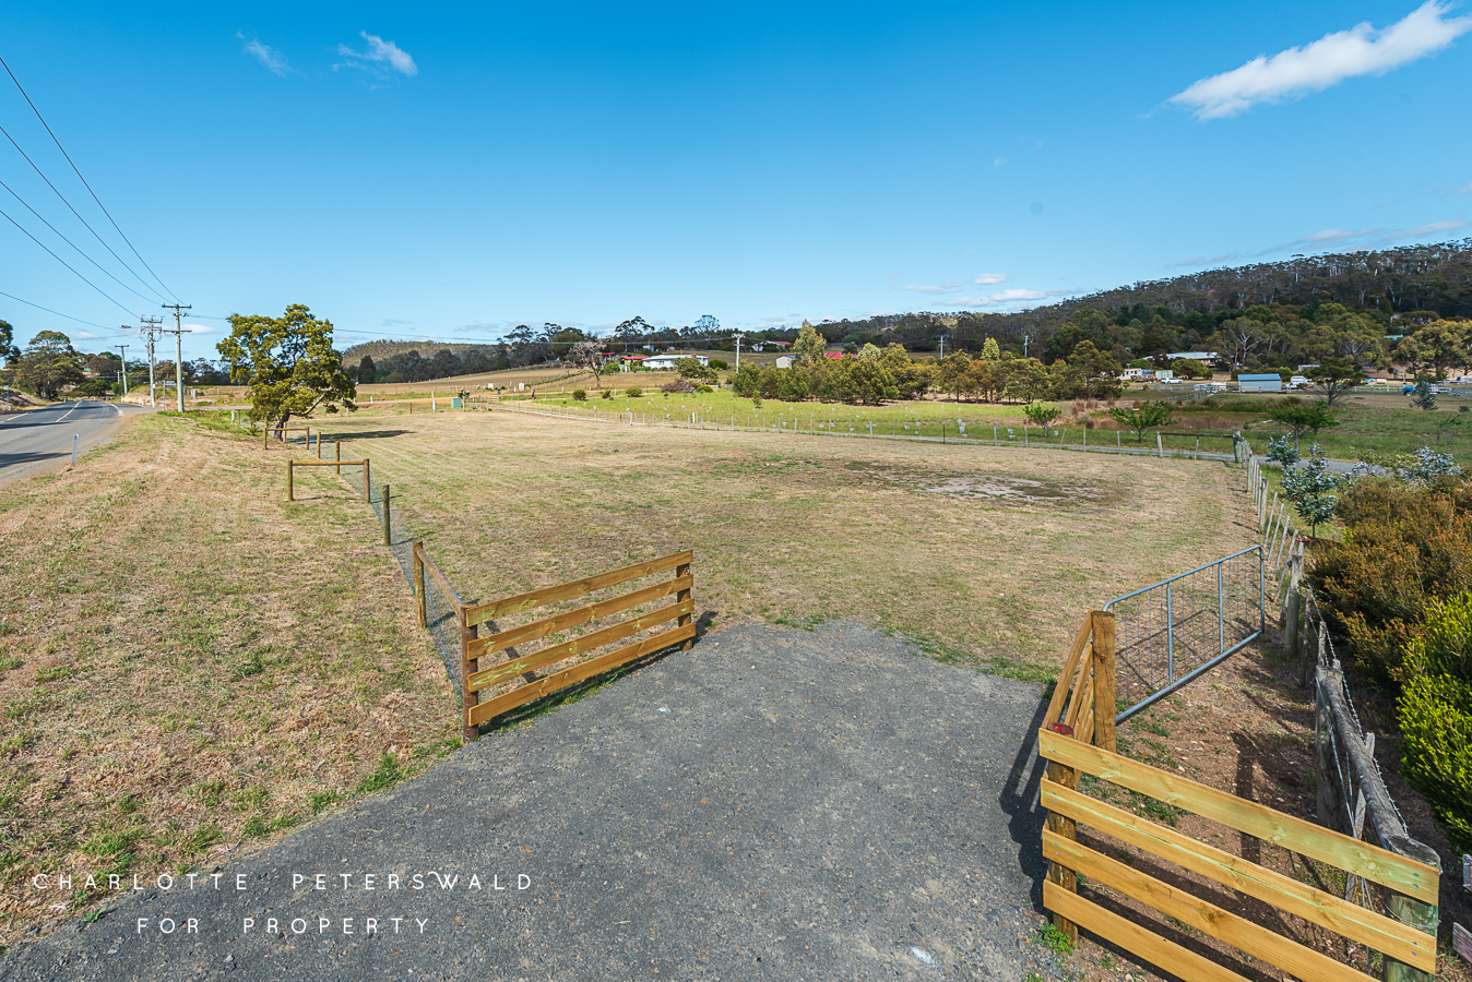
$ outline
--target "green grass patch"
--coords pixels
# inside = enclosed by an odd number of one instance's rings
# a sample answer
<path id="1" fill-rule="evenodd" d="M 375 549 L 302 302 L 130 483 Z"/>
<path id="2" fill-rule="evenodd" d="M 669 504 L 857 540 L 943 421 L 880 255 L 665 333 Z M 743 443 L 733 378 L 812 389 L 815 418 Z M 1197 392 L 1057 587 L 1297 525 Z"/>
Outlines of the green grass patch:
<path id="1" fill-rule="evenodd" d="M 1074 943 L 1063 931 L 1050 921 L 1038 929 L 1034 936 L 1034 941 L 1056 956 L 1065 957 L 1070 956 L 1074 949 Z"/>

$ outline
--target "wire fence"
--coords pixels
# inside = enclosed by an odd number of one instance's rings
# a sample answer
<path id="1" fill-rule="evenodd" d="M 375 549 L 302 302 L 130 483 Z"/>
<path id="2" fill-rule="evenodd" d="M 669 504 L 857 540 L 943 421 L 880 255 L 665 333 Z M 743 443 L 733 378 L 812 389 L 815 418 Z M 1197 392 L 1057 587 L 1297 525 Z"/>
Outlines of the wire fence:
<path id="1" fill-rule="evenodd" d="M 1332 629 L 1311 587 L 1304 580 L 1305 541 L 1294 525 L 1295 510 L 1271 488 L 1259 457 L 1248 460 L 1249 488 L 1256 506 L 1268 580 L 1276 586 L 1275 599 L 1281 604 L 1282 646 L 1302 669 L 1302 682 L 1314 690 L 1318 818 L 1321 823 L 1404 856 L 1441 868 L 1437 851 L 1413 837 L 1377 762 L 1374 734 L 1366 731 L 1356 710 L 1353 695 L 1334 646 Z M 1367 908 L 1416 922 L 1428 920 L 1434 934 L 1436 910 L 1393 910 L 1417 903 L 1359 877 L 1349 876 L 1341 887 L 1344 898 Z"/>
<path id="2" fill-rule="evenodd" d="M 1119 723 L 1188 683 L 1261 636 L 1265 622 L 1263 548 L 1255 545 L 1112 599 L 1103 606 L 1116 617 L 1117 683 L 1119 695 L 1133 704 L 1116 715 Z"/>
<path id="3" fill-rule="evenodd" d="M 1246 457 L 1246 444 L 1236 435 L 1158 430 L 1143 435 L 1139 440 L 1124 431 L 1059 423 L 1050 426 L 1006 425 L 987 419 L 967 419 L 960 417 L 911 417 L 890 413 L 870 417 L 851 415 L 830 418 L 819 411 L 782 413 L 707 413 L 663 410 L 641 412 L 630 410 L 606 411 L 594 406 L 582 409 L 512 398 L 495 403 L 498 410 L 619 425 L 738 432 L 766 432 L 799 435 L 1043 449 L 1149 457 L 1242 462 Z"/>

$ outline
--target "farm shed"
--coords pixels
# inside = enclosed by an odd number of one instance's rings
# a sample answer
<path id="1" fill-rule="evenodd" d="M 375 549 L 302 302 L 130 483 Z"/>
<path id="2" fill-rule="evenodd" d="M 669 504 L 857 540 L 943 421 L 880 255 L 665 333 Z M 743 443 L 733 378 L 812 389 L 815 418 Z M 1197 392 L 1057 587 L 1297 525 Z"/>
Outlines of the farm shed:
<path id="1" fill-rule="evenodd" d="M 1281 377 L 1276 373 L 1263 373 L 1261 374 L 1241 374 L 1238 378 L 1239 392 L 1281 392 L 1283 388 Z"/>

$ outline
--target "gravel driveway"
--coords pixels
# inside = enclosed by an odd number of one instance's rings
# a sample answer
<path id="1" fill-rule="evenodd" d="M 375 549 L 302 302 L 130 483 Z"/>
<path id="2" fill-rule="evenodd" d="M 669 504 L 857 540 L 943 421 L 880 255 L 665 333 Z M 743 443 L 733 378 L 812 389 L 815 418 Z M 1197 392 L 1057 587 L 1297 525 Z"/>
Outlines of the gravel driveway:
<path id="1" fill-rule="evenodd" d="M 525 725 L 486 736 L 415 780 L 313 824 L 259 854 L 163 890 L 150 880 L 90 925 L 74 923 L 0 957 L 0 979 L 287 978 L 765 979 L 1018 978 L 1050 967 L 1032 936 L 1041 863 L 1029 732 L 1041 715 L 1040 688 L 935 663 L 898 640 L 842 622 L 812 632 L 759 625 L 734 626 Z"/>

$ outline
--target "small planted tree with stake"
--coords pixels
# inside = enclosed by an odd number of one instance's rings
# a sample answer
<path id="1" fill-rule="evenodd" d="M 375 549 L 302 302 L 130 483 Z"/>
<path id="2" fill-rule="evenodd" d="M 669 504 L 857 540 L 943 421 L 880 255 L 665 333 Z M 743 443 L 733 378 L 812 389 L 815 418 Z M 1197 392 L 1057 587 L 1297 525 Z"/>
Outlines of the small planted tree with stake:
<path id="1" fill-rule="evenodd" d="M 1302 518 L 1311 525 L 1311 536 L 1316 537 L 1317 526 L 1331 520 L 1338 502 L 1337 491 L 1341 482 L 1339 477 L 1329 472 L 1326 461 L 1318 445 L 1314 444 L 1310 449 L 1308 457 L 1298 466 L 1285 468 L 1282 484 L 1284 495 L 1294 506 Z"/>
<path id="2" fill-rule="evenodd" d="M 1144 432 L 1148 429 L 1161 427 L 1169 424 L 1173 414 L 1173 409 L 1168 402 L 1157 400 L 1151 400 L 1130 408 L 1117 407 L 1110 410 L 1111 416 L 1118 422 L 1133 432 L 1138 443 L 1143 443 Z"/>
<path id="3" fill-rule="evenodd" d="M 1301 457 L 1297 441 L 1292 439 L 1287 434 L 1269 439 L 1266 455 L 1269 460 L 1282 466 L 1285 470 L 1298 463 Z"/>
<path id="4" fill-rule="evenodd" d="M 1032 402 L 1023 407 L 1023 412 L 1026 419 L 1035 426 L 1046 429 L 1060 416 L 1061 410 L 1056 406 L 1050 403 L 1040 402 Z"/>

